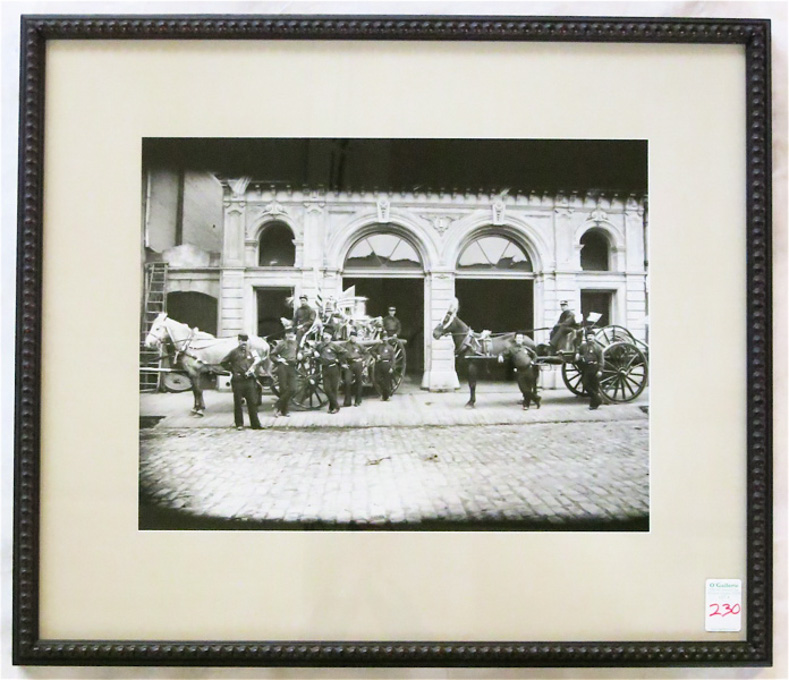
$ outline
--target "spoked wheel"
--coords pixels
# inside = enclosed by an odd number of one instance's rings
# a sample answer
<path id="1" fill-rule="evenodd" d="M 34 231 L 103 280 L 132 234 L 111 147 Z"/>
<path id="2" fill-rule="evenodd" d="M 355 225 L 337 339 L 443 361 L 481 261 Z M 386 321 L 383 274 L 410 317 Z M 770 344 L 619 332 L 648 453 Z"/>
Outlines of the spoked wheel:
<path id="1" fill-rule="evenodd" d="M 328 403 L 328 399 L 322 387 L 322 377 L 318 362 L 304 362 L 299 364 L 297 371 L 296 383 L 296 387 L 292 402 L 295 407 L 301 410 L 315 410 L 324 406 Z"/>
<path id="2" fill-rule="evenodd" d="M 625 341 L 618 341 L 603 348 L 604 366 L 600 383 L 601 391 L 609 402 L 620 403 L 628 402 L 637 398 L 646 387 L 648 379 L 648 363 L 644 352 L 631 342 Z"/>
<path id="3" fill-rule="evenodd" d="M 566 386 L 571 392 L 577 396 L 584 396 L 586 393 L 584 387 L 582 378 L 583 378 L 580 368 L 575 363 L 563 363 L 561 371 L 563 380 Z"/>
<path id="4" fill-rule="evenodd" d="M 397 342 L 395 346 L 395 351 L 393 363 L 393 372 L 392 393 L 396 392 L 401 384 L 405 375 L 406 369 L 406 361 L 407 361 L 405 348 L 401 342 Z"/>
<path id="5" fill-rule="evenodd" d="M 634 345 L 643 352 L 645 356 L 648 356 L 648 345 L 634 336 L 632 332 L 623 326 L 615 325 L 610 325 L 598 329 L 595 333 L 595 339 L 600 345 L 604 347 L 620 341 L 629 342 Z"/>

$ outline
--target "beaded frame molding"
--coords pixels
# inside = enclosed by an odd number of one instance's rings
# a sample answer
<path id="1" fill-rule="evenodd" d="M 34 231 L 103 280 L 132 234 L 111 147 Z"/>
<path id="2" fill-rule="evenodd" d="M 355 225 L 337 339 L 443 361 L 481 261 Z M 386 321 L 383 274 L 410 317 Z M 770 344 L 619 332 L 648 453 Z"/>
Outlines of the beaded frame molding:
<path id="1" fill-rule="evenodd" d="M 769 20 L 588 18 L 337 17 L 193 16 L 26 16 L 22 18 L 19 170 L 14 515 L 13 663 L 39 665 L 200 666 L 472 666 L 481 667 L 548 666 L 717 666 L 770 665 L 772 656 L 771 307 L 771 164 L 770 25 Z M 215 39 L 257 40 L 414 40 L 602 42 L 730 44 L 744 46 L 747 137 L 746 195 L 747 217 L 747 583 L 746 640 L 733 642 L 627 641 L 529 642 L 460 641 L 456 642 L 385 641 L 372 642 L 262 641 L 52 640 L 39 637 L 40 378 L 41 374 L 43 182 L 46 49 L 48 40 Z"/>

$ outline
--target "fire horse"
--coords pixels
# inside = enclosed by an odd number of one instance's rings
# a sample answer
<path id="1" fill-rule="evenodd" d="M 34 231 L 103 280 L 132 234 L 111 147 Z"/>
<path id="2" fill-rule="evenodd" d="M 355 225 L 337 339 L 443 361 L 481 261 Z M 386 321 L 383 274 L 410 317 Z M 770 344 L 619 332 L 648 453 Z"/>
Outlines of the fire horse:
<path id="1" fill-rule="evenodd" d="M 496 334 L 474 331 L 458 317 L 459 302 L 454 299 L 442 320 L 433 331 L 433 338 L 437 340 L 448 335 L 453 339 L 456 359 L 465 361 L 467 368 L 469 398 L 466 408 L 474 408 L 476 403 L 476 388 L 479 372 L 480 359 L 497 359 L 502 356 L 515 345 L 516 331 Z M 537 383 L 539 375 L 539 366 L 534 363 L 536 356 L 536 345 L 532 339 L 524 335 L 524 342 L 530 356 L 529 365 L 518 369 L 520 377 L 519 385 L 526 405 L 533 400 L 539 409 L 540 399 L 537 395 Z"/>

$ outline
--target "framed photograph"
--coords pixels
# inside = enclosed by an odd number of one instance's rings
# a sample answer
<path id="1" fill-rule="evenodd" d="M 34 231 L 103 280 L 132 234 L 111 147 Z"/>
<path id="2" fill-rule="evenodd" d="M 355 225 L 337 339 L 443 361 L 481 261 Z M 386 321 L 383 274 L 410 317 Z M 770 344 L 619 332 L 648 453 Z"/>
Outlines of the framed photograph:
<path id="1" fill-rule="evenodd" d="M 765 20 L 195 16 L 163 17 L 26 17 L 22 21 L 14 549 L 14 663 L 28 665 L 447 666 L 599 666 L 770 665 L 772 656 L 771 507 L 770 22 Z"/>

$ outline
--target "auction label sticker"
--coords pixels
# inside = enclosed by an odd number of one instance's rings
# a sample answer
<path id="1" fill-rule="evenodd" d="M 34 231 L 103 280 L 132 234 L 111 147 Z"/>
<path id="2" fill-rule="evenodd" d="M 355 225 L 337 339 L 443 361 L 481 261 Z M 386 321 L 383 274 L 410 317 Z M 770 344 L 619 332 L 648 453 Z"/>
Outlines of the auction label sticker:
<path id="1" fill-rule="evenodd" d="M 740 579 L 706 579 L 706 599 L 705 631 L 710 632 L 740 632 L 742 623 L 742 583 Z"/>

